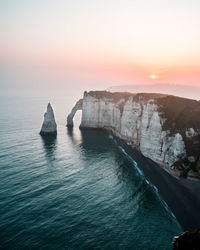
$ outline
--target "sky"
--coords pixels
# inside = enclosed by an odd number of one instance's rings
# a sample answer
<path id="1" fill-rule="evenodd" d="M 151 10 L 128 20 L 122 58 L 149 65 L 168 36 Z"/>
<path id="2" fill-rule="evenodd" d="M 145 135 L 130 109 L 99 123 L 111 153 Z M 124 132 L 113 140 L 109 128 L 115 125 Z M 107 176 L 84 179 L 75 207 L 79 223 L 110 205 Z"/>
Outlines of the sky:
<path id="1" fill-rule="evenodd" d="M 112 85 L 120 85 L 150 83 L 168 83 L 183 84 L 200 86 L 200 0 L 194 0 L 77 0 L 0 0 L 0 61 L 1 71 L 4 75 L 29 73 L 34 76 L 42 74 L 48 78 L 56 77 L 67 82 L 75 83 L 79 86 L 89 83 L 92 88 L 103 88 Z"/>

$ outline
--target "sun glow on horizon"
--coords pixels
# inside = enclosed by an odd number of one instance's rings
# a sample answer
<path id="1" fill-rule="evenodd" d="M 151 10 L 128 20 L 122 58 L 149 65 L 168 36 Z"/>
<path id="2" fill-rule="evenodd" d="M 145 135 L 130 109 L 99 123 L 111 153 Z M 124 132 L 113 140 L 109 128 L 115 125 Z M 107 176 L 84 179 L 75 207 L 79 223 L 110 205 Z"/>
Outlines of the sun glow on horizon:
<path id="1" fill-rule="evenodd" d="M 153 73 L 150 77 L 152 80 L 159 78 L 154 74 Z"/>
<path id="2" fill-rule="evenodd" d="M 149 83 L 156 82 L 182 83 L 199 85 L 200 81 L 200 45 L 200 17 L 199 13 L 200 1 L 178 1 L 168 0 L 132 1 L 128 0 L 110 1 L 50 1 L 45 0 L 41 1 L 0 1 L 0 12 L 2 20 L 0 27 L 1 38 L 0 47 L 0 65 L 15 70 L 38 72 L 51 75 L 56 75 L 79 82 L 91 81 L 96 82 L 96 86 L 107 82 L 124 84 L 131 83 Z"/>

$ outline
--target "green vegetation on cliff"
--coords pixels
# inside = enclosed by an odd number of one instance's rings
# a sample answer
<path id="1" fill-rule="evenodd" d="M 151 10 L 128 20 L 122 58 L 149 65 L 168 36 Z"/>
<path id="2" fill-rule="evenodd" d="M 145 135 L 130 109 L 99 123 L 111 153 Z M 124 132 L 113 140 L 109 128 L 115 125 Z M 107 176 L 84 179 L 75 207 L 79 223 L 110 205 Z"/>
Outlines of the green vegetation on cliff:
<path id="1" fill-rule="evenodd" d="M 200 129 L 200 103 L 199 101 L 173 96 L 166 96 L 166 97 L 158 99 L 157 98 L 157 102 L 159 105 L 159 111 L 160 111 L 163 118 L 166 118 L 165 122 L 163 125 L 163 130 L 168 130 L 168 129 L 172 132 L 176 132 L 184 130 L 184 131 L 189 128 L 193 128 L 195 130 Z"/>

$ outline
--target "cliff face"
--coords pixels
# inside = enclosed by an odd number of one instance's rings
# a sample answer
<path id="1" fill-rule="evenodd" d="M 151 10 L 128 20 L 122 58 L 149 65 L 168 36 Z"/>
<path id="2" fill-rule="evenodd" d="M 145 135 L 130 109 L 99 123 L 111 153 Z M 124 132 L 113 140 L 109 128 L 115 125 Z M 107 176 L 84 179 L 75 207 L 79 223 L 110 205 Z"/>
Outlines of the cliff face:
<path id="1" fill-rule="evenodd" d="M 124 140 L 129 144 L 139 149 L 143 155 L 161 164 L 174 174 L 185 176 L 189 174 L 198 176 L 198 170 L 195 165 L 200 153 L 200 102 L 188 99 L 158 94 L 141 94 L 119 93 L 112 93 L 104 91 L 85 92 L 82 104 L 82 115 L 81 128 L 101 128 L 110 130 L 117 136 Z"/>

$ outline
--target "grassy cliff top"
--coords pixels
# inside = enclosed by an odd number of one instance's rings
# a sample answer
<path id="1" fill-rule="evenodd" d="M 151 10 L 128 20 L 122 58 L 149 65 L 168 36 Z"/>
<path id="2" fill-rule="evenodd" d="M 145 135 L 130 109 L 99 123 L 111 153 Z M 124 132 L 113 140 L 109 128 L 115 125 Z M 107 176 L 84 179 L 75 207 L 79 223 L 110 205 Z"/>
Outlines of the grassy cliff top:
<path id="1" fill-rule="evenodd" d="M 112 100 L 116 102 L 120 100 L 121 99 L 125 99 L 126 101 L 129 97 L 133 96 L 135 101 L 139 101 L 140 99 L 145 100 L 161 98 L 168 96 L 166 94 L 152 93 L 137 93 L 121 92 L 117 92 L 99 91 L 91 91 L 89 92 L 85 92 L 85 93 L 98 99 L 102 98 L 106 98 Z"/>
<path id="2" fill-rule="evenodd" d="M 166 118 L 166 120 L 163 126 L 164 129 L 170 129 L 175 132 L 178 130 L 184 130 L 188 128 L 200 129 L 200 101 L 184 98 L 173 96 L 167 96 L 164 98 L 156 100 L 159 105 L 159 110 L 164 118 Z"/>

